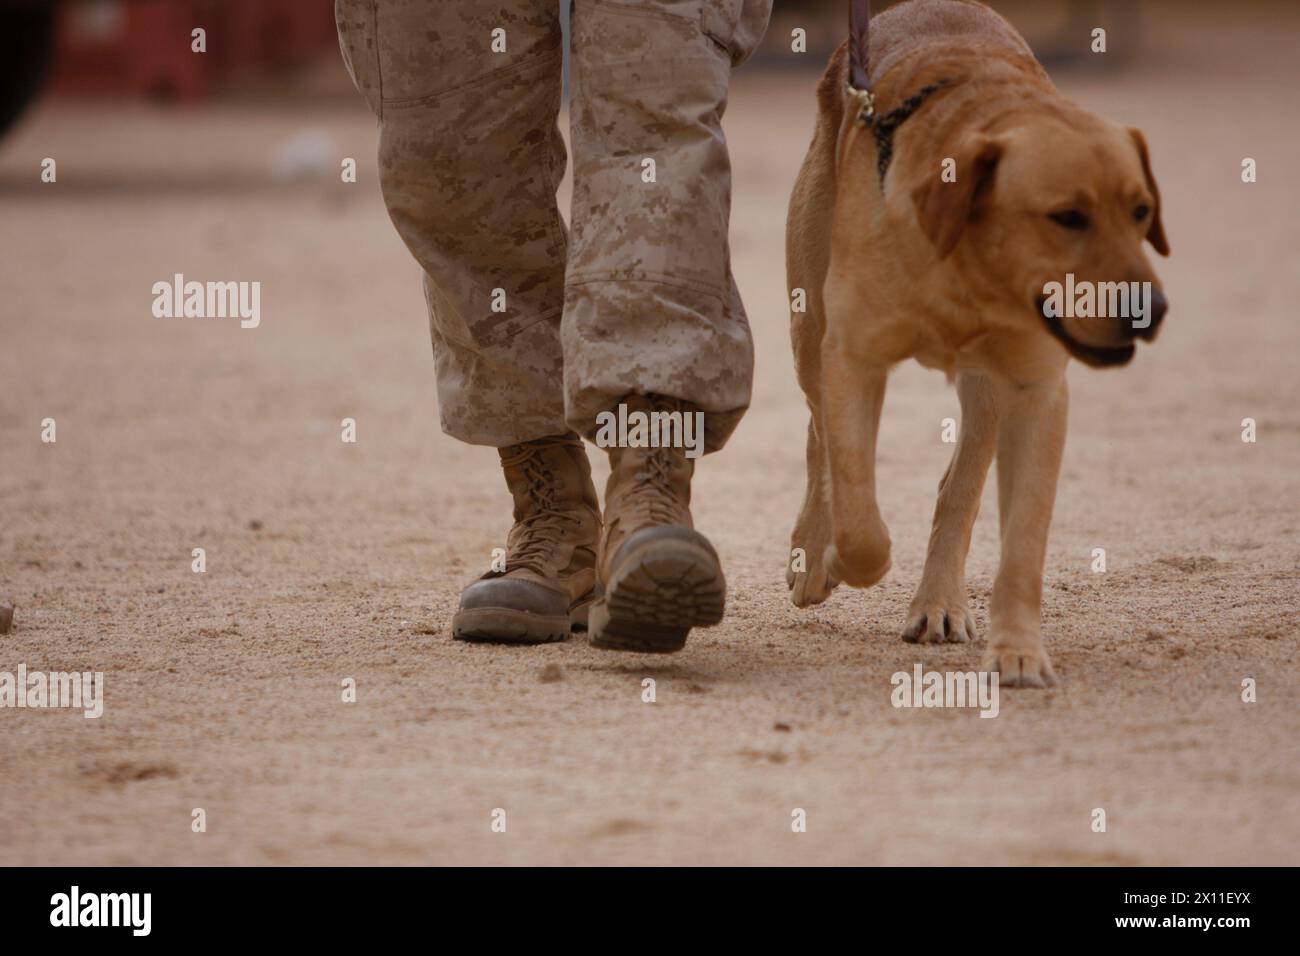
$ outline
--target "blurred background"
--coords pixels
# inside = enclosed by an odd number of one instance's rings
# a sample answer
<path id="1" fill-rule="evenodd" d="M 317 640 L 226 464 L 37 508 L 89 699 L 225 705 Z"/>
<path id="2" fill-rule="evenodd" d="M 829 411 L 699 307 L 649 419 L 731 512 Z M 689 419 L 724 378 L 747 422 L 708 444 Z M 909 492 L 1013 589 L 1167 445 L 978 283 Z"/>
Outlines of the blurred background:
<path id="1" fill-rule="evenodd" d="M 108 99 L 145 98 L 158 102 L 194 103 L 242 95 L 348 95 L 338 80 L 332 5 L 328 0 L 4 0 L 0 5 L 0 49 L 4 54 L 5 83 L 0 98 L 0 127 L 13 120 L 30 101 L 47 89 L 60 96 Z M 1080 62 L 1088 48 L 1079 41 L 1092 26 L 1122 27 L 1111 48 L 1112 59 L 1120 59 L 1142 48 L 1143 0 L 1008 0 L 995 4 L 1016 21 L 1046 64 Z M 845 17 L 843 0 L 776 0 L 771 29 L 755 60 L 760 68 L 815 67 L 824 61 L 842 36 Z M 207 55 L 197 56 L 181 41 L 197 24 L 207 31 Z M 807 57 L 790 57 L 790 32 L 797 27 L 807 31 Z M 876 12 L 889 6 L 888 0 L 873 5 Z"/>

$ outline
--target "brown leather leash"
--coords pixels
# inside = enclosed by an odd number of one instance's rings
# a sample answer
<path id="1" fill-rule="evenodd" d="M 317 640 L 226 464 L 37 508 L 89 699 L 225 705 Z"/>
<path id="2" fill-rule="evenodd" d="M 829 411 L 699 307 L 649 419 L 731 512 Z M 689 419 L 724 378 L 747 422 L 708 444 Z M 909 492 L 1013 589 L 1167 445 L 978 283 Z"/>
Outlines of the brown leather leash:
<path id="1" fill-rule="evenodd" d="M 874 113 L 874 96 L 871 90 L 868 70 L 869 56 L 869 40 L 870 0 L 849 0 L 849 68 L 848 93 L 859 105 L 858 119 L 870 118 Z"/>
<path id="2" fill-rule="evenodd" d="M 856 123 L 871 130 L 876 142 L 878 158 L 877 166 L 882 189 L 893 151 L 893 136 L 898 127 L 916 112 L 937 91 L 951 84 L 952 80 L 945 78 L 921 88 L 898 107 L 883 116 L 876 115 L 876 104 L 869 77 L 869 42 L 870 0 L 849 0 L 849 76 L 846 90 L 851 100 L 857 104 Z"/>

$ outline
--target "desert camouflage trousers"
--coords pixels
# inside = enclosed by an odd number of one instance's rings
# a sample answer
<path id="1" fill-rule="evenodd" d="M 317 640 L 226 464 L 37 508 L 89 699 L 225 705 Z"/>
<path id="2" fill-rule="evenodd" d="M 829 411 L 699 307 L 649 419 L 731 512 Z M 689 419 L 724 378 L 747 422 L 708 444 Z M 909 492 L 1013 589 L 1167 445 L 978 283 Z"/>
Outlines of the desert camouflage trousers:
<path id="1" fill-rule="evenodd" d="M 721 447 L 750 401 L 753 361 L 752 337 L 729 264 L 730 163 L 721 127 L 731 69 L 748 56 L 766 28 L 772 0 L 575 0 L 571 33 L 571 135 L 575 162 L 570 231 L 566 230 L 555 197 L 567 160 L 558 125 L 562 83 L 562 38 L 558 0 L 335 0 L 342 52 L 353 80 L 378 118 L 381 187 L 390 217 L 424 272 L 443 430 L 460 440 L 499 447 L 572 429 L 591 438 L 597 413 L 613 408 L 627 393 L 657 393 L 694 402 L 706 413 L 706 451 Z"/>

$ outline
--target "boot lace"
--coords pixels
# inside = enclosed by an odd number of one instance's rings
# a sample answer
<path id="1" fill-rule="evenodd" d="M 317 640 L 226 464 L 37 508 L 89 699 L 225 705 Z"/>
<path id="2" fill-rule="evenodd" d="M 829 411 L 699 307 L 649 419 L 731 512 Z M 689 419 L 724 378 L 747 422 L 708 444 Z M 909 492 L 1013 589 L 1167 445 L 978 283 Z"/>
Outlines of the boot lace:
<path id="1" fill-rule="evenodd" d="M 674 483 L 674 472 L 681 450 L 668 447 L 648 448 L 634 476 L 635 480 L 626 497 L 640 523 L 657 525 L 680 523 L 683 519 L 683 506 L 679 499 L 679 492 Z M 690 410 L 685 404 L 670 398 L 654 395 L 650 399 L 652 410 L 658 412 L 689 414 Z"/>
<path id="2" fill-rule="evenodd" d="M 518 467 L 526 479 L 530 511 L 517 525 L 521 530 L 515 546 L 511 548 L 506 560 L 506 574 L 513 570 L 526 569 L 543 576 L 550 572 L 549 561 L 564 535 L 567 524 L 580 525 L 582 519 L 571 511 L 556 507 L 555 498 L 559 488 L 554 475 L 541 452 L 554 448 L 563 447 L 570 442 L 562 439 L 539 439 L 519 445 L 518 451 L 501 462 L 506 469 Z"/>
<path id="3" fill-rule="evenodd" d="M 646 524 L 674 524 L 680 520 L 680 509 L 673 483 L 674 450 L 666 448 L 651 449 L 642 461 L 642 466 L 635 474 L 635 482 L 627 494 L 627 501 L 632 506 L 640 521 Z"/>

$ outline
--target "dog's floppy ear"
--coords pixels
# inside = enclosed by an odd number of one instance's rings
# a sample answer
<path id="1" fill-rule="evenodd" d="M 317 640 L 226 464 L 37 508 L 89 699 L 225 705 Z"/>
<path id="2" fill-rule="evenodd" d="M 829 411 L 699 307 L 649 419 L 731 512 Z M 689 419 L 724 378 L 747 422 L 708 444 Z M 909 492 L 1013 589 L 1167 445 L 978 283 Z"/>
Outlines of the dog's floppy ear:
<path id="1" fill-rule="evenodd" d="M 1142 131 L 1131 126 L 1128 131 L 1138 151 L 1147 185 L 1154 199 L 1152 211 L 1150 215 L 1150 224 L 1146 237 L 1161 256 L 1168 256 L 1170 252 L 1161 217 L 1161 201 L 1158 187 L 1152 173 L 1147 144 Z"/>
<path id="2" fill-rule="evenodd" d="M 1004 152 L 1003 142 L 978 133 L 966 140 L 956 158 L 955 181 L 944 181 L 941 170 L 935 170 L 913 193 L 913 201 L 921 228 L 936 247 L 941 259 L 946 257 L 956 246 L 978 199 L 992 187 L 999 162 Z"/>

